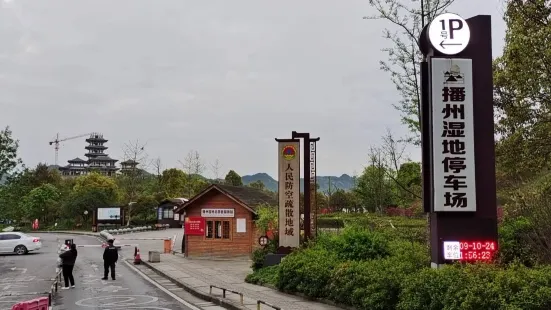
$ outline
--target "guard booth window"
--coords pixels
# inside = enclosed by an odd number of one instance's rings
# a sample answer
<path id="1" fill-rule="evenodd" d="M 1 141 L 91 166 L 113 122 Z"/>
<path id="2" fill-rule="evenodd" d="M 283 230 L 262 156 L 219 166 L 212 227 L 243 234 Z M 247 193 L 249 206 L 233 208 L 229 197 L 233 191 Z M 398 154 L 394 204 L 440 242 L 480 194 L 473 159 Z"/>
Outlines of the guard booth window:
<path id="1" fill-rule="evenodd" d="M 208 239 L 230 239 L 231 234 L 230 233 L 230 222 L 228 221 L 206 221 L 206 233 L 205 238 Z"/>
<path id="2" fill-rule="evenodd" d="M 174 217 L 174 211 L 171 209 L 167 208 L 163 208 L 163 218 L 166 219 L 173 219 Z"/>

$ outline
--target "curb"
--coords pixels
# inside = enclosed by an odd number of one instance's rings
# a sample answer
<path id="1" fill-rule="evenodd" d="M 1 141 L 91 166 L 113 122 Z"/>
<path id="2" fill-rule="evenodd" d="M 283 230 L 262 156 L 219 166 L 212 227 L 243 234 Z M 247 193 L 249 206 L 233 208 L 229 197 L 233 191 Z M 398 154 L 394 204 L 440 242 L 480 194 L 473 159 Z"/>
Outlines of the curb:
<path id="1" fill-rule="evenodd" d="M 309 301 L 319 302 L 320 303 L 336 307 L 346 310 L 357 310 L 356 308 L 349 306 L 337 303 L 327 299 L 321 298 L 316 298 L 310 297 L 302 293 L 296 292 L 284 291 L 280 290 L 276 287 L 266 283 L 267 284 L 258 284 L 247 282 L 246 283 L 257 286 L 270 288 L 286 294 L 302 298 Z"/>
<path id="2" fill-rule="evenodd" d="M 80 235 L 84 235 L 97 237 L 101 237 L 99 234 L 95 233 L 82 232 L 68 231 L 36 231 L 32 233 L 34 233 L 38 234 L 42 233 L 53 234 L 65 234 Z"/>
<path id="3" fill-rule="evenodd" d="M 154 267 L 149 263 L 142 260 L 142 264 L 144 265 L 159 275 L 169 280 L 178 286 L 182 288 L 196 297 L 216 304 L 220 306 L 226 307 L 227 309 L 236 310 L 249 310 L 244 306 L 238 305 L 225 299 L 210 295 L 202 292 L 192 287 L 181 282 L 169 275 L 161 271 Z"/>

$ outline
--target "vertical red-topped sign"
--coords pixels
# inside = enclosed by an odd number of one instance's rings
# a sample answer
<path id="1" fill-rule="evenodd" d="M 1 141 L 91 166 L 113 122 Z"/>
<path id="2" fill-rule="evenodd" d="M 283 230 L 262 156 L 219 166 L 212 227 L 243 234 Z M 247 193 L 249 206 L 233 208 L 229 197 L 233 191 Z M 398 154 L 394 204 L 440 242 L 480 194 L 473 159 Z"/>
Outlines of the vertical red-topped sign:
<path id="1" fill-rule="evenodd" d="M 184 222 L 184 231 L 185 235 L 204 235 L 205 233 L 205 219 L 201 217 L 187 217 Z"/>

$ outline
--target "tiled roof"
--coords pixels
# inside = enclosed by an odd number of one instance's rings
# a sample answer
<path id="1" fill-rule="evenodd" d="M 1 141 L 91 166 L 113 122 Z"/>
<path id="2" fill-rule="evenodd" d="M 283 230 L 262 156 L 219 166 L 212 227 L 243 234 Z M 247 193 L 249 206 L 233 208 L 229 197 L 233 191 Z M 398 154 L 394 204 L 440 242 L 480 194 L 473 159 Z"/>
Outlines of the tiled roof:
<path id="1" fill-rule="evenodd" d="M 101 155 L 96 157 L 90 158 L 89 162 L 90 160 L 90 162 L 97 161 L 118 161 L 118 160 L 113 159 L 106 155 Z"/>
<path id="2" fill-rule="evenodd" d="M 220 192 L 242 204 L 251 211 L 255 212 L 260 205 L 266 204 L 276 206 L 277 204 L 277 199 L 276 199 L 264 191 L 259 189 L 245 186 L 234 186 L 218 184 L 213 184 L 191 199 L 182 206 L 178 208 L 175 212 L 179 212 L 191 205 L 209 192 L 215 190 Z"/>
<path id="3" fill-rule="evenodd" d="M 131 159 L 127 160 L 119 163 L 122 165 L 131 165 L 135 164 L 135 165 L 139 164 L 138 162 Z"/>
<path id="4" fill-rule="evenodd" d="M 227 185 L 217 184 L 214 186 L 219 188 L 223 191 L 232 196 L 251 208 L 254 209 L 263 204 L 273 205 L 277 205 L 277 200 L 264 191 L 256 188 L 245 186 L 233 186 Z"/>
<path id="5" fill-rule="evenodd" d="M 177 206 L 183 205 L 185 202 L 189 201 L 188 199 L 184 198 L 168 198 L 163 200 L 159 203 L 159 207 L 161 205 L 169 204 Z"/>
<path id="6" fill-rule="evenodd" d="M 79 158 L 78 156 L 77 158 L 70 160 L 67 161 L 70 163 L 74 162 L 77 163 L 77 162 L 80 163 L 88 162 L 84 160 Z"/>

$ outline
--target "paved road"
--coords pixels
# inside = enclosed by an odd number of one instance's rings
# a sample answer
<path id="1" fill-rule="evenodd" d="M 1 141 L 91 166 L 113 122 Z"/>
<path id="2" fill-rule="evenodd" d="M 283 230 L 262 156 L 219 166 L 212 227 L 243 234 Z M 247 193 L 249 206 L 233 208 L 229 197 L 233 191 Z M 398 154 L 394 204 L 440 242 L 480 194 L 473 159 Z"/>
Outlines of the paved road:
<path id="1" fill-rule="evenodd" d="M 77 261 L 74 272 L 77 288 L 68 290 L 61 290 L 55 300 L 55 309 L 64 310 L 95 309 L 123 309 L 127 310 L 136 309 L 151 309 L 170 310 L 174 309 L 197 310 L 198 308 L 182 304 L 172 296 L 169 290 L 159 288 L 142 276 L 121 260 L 117 266 L 117 280 L 101 280 L 103 273 L 103 262 L 102 257 L 103 249 L 99 247 L 79 247 Z M 81 236 L 72 236 L 76 245 L 100 245 L 99 241 L 95 237 Z"/>
<path id="2" fill-rule="evenodd" d="M 45 234 L 30 234 L 42 238 L 43 248 L 36 253 L 21 256 L 12 254 L 0 254 L 0 310 L 11 309 L 11 306 L 19 301 L 31 299 L 38 297 L 40 293 L 44 293 L 48 291 L 55 276 L 55 271 L 57 255 L 57 240 L 58 236 Z"/>

